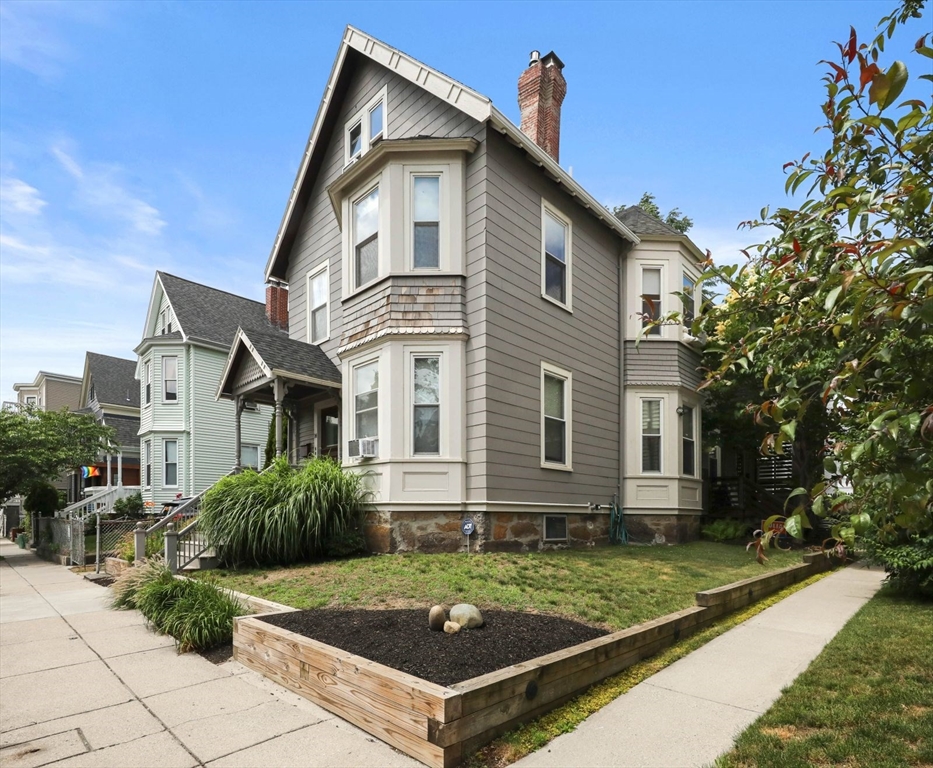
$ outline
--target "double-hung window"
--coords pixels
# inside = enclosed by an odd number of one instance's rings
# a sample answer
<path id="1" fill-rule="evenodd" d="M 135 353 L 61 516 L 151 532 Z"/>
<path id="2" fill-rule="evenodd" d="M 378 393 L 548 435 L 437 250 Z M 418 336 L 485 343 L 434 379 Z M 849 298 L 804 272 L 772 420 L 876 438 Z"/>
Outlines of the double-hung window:
<path id="1" fill-rule="evenodd" d="M 541 385 L 542 391 L 541 424 L 542 438 L 542 454 L 541 458 L 543 466 L 569 469 L 571 465 L 572 438 L 571 433 L 571 373 L 542 363 Z"/>
<path id="2" fill-rule="evenodd" d="M 387 88 L 384 88 L 361 109 L 352 116 L 345 125 L 345 164 L 348 165 L 369 151 L 373 144 L 386 136 L 386 104 Z"/>
<path id="3" fill-rule="evenodd" d="M 695 317 L 695 305 L 696 299 L 695 295 L 696 287 L 694 282 L 689 274 L 683 272 L 683 324 L 689 327 L 692 324 Z"/>
<path id="4" fill-rule="evenodd" d="M 145 487 L 151 487 L 152 477 L 152 444 L 150 440 L 145 440 L 144 445 L 145 475 L 144 480 Z"/>
<path id="5" fill-rule="evenodd" d="M 163 482 L 164 487 L 178 487 L 178 440 L 163 440 L 163 461 L 164 465 Z"/>
<path id="6" fill-rule="evenodd" d="M 642 409 L 642 472 L 661 472 L 661 399 L 643 399 L 641 403 Z"/>
<path id="7" fill-rule="evenodd" d="M 353 203 L 353 237 L 354 259 L 354 288 L 358 288 L 372 281 L 379 275 L 379 187 L 377 186 Z"/>
<path id="8" fill-rule="evenodd" d="M 152 366 L 150 361 L 145 364 L 145 404 L 151 404 L 151 399 Z"/>
<path id="9" fill-rule="evenodd" d="M 661 268 L 643 268 L 642 273 L 642 313 L 643 317 L 642 326 L 646 327 L 661 316 Z M 661 335 L 661 325 L 654 325 L 647 331 L 647 335 Z"/>
<path id="10" fill-rule="evenodd" d="M 177 357 L 162 357 L 163 398 L 163 402 L 174 402 L 178 400 L 177 387 Z"/>
<path id="11" fill-rule="evenodd" d="M 440 265 L 440 175 L 415 175 L 413 179 L 413 269 L 437 269 Z"/>
<path id="12" fill-rule="evenodd" d="M 440 455 L 440 356 L 415 356 L 413 360 L 413 455 Z"/>
<path id="13" fill-rule="evenodd" d="M 378 360 L 355 367 L 353 374 L 354 398 L 354 411 L 355 439 L 378 437 L 378 391 L 379 387 Z"/>
<path id="14" fill-rule="evenodd" d="M 542 295 L 569 309 L 571 305 L 571 229 L 569 221 L 548 207 L 542 204 Z"/>
<path id="15" fill-rule="evenodd" d="M 683 475 L 692 476 L 696 476 L 695 443 L 695 434 L 694 407 L 683 406 L 682 423 L 682 460 L 683 464 L 682 471 Z"/>
<path id="16" fill-rule="evenodd" d="M 308 294 L 309 342 L 315 344 L 325 341 L 329 337 L 328 298 L 328 269 L 325 264 L 321 269 L 311 274 L 308 279 Z"/>
<path id="17" fill-rule="evenodd" d="M 27 396 L 26 399 L 26 404 L 29 405 L 37 405 L 37 397 L 35 396 Z"/>

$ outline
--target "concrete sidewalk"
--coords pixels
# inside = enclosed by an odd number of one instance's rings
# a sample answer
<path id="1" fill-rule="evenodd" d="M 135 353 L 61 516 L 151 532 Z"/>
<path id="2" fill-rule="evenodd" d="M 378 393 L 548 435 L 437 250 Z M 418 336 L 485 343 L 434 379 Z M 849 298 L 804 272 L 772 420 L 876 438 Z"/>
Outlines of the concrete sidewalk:
<path id="1" fill-rule="evenodd" d="M 616 768 L 675 768 L 707 765 L 731 747 L 736 736 L 763 714 L 855 613 L 875 594 L 885 573 L 852 565 L 806 588 L 729 631 L 641 683 L 586 720 L 573 732 L 559 737 L 545 747 L 514 764 L 518 768 L 558 767 L 563 768 L 594 768 L 601 765 Z"/>
<path id="2" fill-rule="evenodd" d="M 0 710 L 0 764 L 5 768 L 34 768 L 54 762 L 56 768 L 159 768 L 287 766 L 416 766 L 422 765 L 323 709 L 233 662 L 216 666 L 195 654 L 176 655 L 172 639 L 150 632 L 138 611 L 110 611 L 106 605 L 109 591 L 60 566 L 49 564 L 5 540 L 0 543 Z"/>

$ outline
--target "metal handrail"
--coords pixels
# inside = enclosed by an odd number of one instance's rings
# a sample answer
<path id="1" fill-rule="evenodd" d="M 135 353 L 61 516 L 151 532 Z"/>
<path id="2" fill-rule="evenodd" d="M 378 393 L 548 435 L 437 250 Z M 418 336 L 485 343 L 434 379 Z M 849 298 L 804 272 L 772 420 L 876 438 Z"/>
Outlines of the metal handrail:
<path id="1" fill-rule="evenodd" d="M 179 572 L 201 556 L 210 548 L 210 543 L 202 536 L 198 536 L 199 519 L 195 519 L 177 534 L 176 551 L 176 567 Z"/>
<path id="2" fill-rule="evenodd" d="M 152 526 L 146 530 L 147 535 L 156 532 L 174 520 L 180 515 L 191 514 L 187 512 L 188 508 L 197 503 L 199 503 L 202 498 L 216 483 L 210 486 L 188 500 L 183 504 L 175 508 Z M 232 470 L 222 477 L 228 477 L 238 473 L 238 470 Z"/>

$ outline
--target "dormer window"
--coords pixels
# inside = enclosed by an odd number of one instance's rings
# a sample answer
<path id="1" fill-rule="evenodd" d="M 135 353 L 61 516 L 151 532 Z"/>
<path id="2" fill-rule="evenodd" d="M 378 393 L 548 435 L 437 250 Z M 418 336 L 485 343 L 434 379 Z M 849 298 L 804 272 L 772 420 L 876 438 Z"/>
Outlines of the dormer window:
<path id="1" fill-rule="evenodd" d="M 385 87 L 360 110 L 351 117 L 345 125 L 345 164 L 348 165 L 367 153 L 375 142 L 386 137 L 386 119 L 387 87 Z"/>
<path id="2" fill-rule="evenodd" d="M 420 176 L 413 176 L 413 268 L 418 269 L 435 269 L 439 268 L 440 246 L 440 176 Z"/>

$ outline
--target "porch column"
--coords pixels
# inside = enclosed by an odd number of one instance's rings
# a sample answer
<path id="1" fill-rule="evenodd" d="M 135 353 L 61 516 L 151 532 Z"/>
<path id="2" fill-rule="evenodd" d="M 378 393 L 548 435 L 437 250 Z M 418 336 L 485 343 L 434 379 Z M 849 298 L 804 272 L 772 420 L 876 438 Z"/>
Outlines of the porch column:
<path id="1" fill-rule="evenodd" d="M 280 377 L 276 377 L 273 384 L 275 404 L 275 434 L 276 458 L 279 458 L 283 452 L 283 403 L 285 392 L 284 383 Z"/>
<path id="2" fill-rule="evenodd" d="M 121 487 L 123 486 L 123 481 L 122 470 L 123 472 L 122 463 L 122 450 L 117 455 L 117 464 L 118 482 L 118 486 Z"/>
<path id="3" fill-rule="evenodd" d="M 112 474 L 111 467 L 112 457 L 110 453 L 106 454 L 107 466 L 107 481 L 106 485 L 109 489 L 112 484 Z"/>
<path id="4" fill-rule="evenodd" d="M 235 398 L 235 455 L 234 470 L 238 472 L 241 468 L 241 417 L 245 404 L 245 402 L 242 396 L 237 395 Z"/>

